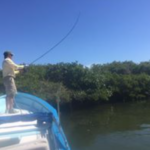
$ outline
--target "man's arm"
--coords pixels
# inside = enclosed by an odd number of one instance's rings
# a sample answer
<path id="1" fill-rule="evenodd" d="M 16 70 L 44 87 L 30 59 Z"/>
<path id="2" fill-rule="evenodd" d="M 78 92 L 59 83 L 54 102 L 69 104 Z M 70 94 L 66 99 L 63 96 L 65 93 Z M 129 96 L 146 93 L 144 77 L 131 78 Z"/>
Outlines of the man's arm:
<path id="1" fill-rule="evenodd" d="M 24 65 L 18 65 L 14 63 L 11 59 L 8 59 L 7 62 L 10 66 L 12 68 L 15 70 L 19 70 L 24 68 Z"/>

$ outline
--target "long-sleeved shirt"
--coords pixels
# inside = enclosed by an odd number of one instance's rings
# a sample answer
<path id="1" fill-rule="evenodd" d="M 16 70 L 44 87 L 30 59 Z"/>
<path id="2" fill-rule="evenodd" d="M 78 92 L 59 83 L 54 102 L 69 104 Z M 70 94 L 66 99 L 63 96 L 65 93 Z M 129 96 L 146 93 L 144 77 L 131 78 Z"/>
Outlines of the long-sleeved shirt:
<path id="1" fill-rule="evenodd" d="M 24 65 L 18 65 L 13 62 L 12 59 L 8 58 L 4 59 L 4 60 L 2 64 L 2 67 L 3 71 L 2 69 L 3 78 L 7 76 L 11 76 L 15 78 L 17 76 L 15 75 L 19 73 L 19 69 L 23 69 L 24 67 Z"/>

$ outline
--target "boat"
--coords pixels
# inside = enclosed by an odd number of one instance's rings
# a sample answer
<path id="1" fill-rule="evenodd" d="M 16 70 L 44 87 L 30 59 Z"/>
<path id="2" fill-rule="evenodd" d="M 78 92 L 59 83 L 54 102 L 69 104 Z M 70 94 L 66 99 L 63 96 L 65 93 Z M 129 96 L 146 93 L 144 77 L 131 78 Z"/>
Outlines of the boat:
<path id="1" fill-rule="evenodd" d="M 0 150 L 54 150 L 70 150 L 70 148 L 66 137 L 59 121 L 59 119 L 57 111 L 49 104 L 45 101 L 40 98 L 30 94 L 18 92 L 15 97 L 15 100 L 14 109 L 18 112 L 14 114 L 6 114 L 5 112 L 6 108 L 5 101 L 6 95 L 4 95 L 0 96 Z"/>

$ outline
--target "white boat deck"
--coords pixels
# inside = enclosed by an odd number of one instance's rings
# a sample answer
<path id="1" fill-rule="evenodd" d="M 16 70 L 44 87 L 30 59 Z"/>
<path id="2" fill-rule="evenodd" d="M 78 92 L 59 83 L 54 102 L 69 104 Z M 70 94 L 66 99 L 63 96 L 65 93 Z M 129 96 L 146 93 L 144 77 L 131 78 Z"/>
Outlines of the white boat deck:
<path id="1" fill-rule="evenodd" d="M 37 124 L 37 121 L 32 121 L 26 122 L 18 121 L 20 122 L 16 122 L 10 123 L 0 124 L 0 135 L 4 133 L 8 133 L 17 131 L 18 132 L 24 130 L 29 130 L 36 129 L 35 125 Z M 18 113 L 12 114 L 0 114 L 0 116 L 12 116 L 16 115 L 20 114 L 18 115 L 25 114 L 29 114 L 29 112 L 25 110 L 18 110 Z"/>
<path id="2" fill-rule="evenodd" d="M 38 129 L 35 125 L 37 124 L 37 123 L 36 119 L 35 121 L 23 122 L 22 121 L 10 123 L 0 124 L 0 150 L 50 150 L 48 144 L 46 137 L 43 137 Z M 0 114 L 0 116 L 8 116 L 25 114 L 29 114 L 29 112 L 24 110 L 22 110 L 15 114 Z M 27 134 L 22 135 L 23 132 L 24 134 L 27 130 L 27 132 L 32 132 L 34 131 L 36 133 L 30 134 L 25 135 Z"/>
<path id="3" fill-rule="evenodd" d="M 22 144 L 15 145 L 2 148 L 0 148 L 0 150 L 50 150 L 47 142 L 46 139 L 40 139 L 42 140 L 37 140 L 30 142 Z"/>

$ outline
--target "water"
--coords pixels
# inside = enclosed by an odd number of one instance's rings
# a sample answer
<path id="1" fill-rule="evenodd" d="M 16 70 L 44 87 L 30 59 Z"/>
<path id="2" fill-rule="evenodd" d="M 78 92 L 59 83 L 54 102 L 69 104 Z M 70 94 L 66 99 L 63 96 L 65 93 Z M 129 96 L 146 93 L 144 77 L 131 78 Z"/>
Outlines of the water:
<path id="1" fill-rule="evenodd" d="M 63 127 L 68 140 L 72 149 L 73 150 L 150 150 L 150 102 L 144 101 L 145 102 L 127 103 L 110 105 L 103 105 L 91 108 L 78 111 L 74 111 L 66 114 L 62 114 L 62 119 L 61 117 Z"/>

